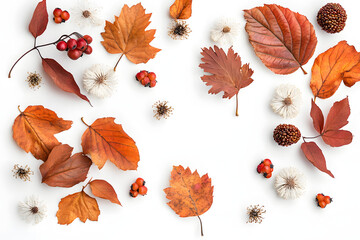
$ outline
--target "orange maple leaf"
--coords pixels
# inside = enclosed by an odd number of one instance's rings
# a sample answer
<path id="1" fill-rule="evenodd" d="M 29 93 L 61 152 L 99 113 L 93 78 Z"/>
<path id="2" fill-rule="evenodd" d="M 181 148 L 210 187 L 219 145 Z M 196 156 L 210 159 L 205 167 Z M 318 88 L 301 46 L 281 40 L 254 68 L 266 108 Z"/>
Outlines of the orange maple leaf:
<path id="1" fill-rule="evenodd" d="M 155 57 L 156 53 L 160 51 L 160 49 L 150 46 L 150 42 L 154 39 L 155 29 L 145 31 L 146 27 L 150 24 L 150 20 L 151 14 L 145 14 L 145 10 L 140 2 L 139 4 L 135 5 L 130 8 L 125 4 L 121 12 L 119 17 L 115 17 L 114 24 L 106 20 L 105 32 L 101 33 L 104 40 L 101 43 L 110 54 L 122 54 L 113 70 L 115 71 L 118 64 L 123 55 L 125 55 L 132 62 L 136 64 L 149 62 L 148 61 Z"/>
<path id="2" fill-rule="evenodd" d="M 349 87 L 353 86 L 357 81 L 360 81 L 360 55 L 353 46 L 348 45 L 346 41 L 341 41 L 335 46 L 320 54 L 315 60 L 314 64 L 312 68 L 312 75 L 310 85 L 312 91 L 315 98 L 318 97 L 323 99 L 331 97 L 337 90 L 343 80 L 345 85 Z"/>
<path id="3" fill-rule="evenodd" d="M 252 77 L 253 71 L 250 67 L 249 69 L 249 64 L 242 65 L 241 59 L 238 54 L 234 52 L 233 47 L 229 48 L 227 55 L 223 49 L 216 46 L 215 45 L 213 50 L 210 46 L 210 48 L 203 48 L 201 53 L 204 57 L 200 60 L 204 61 L 198 66 L 206 72 L 213 75 L 205 75 L 201 77 L 202 81 L 206 82 L 206 86 L 213 86 L 209 91 L 210 94 L 216 94 L 222 91 L 224 92 L 223 98 L 227 98 L 231 99 L 236 94 L 236 116 L 238 116 L 238 94 L 241 88 L 249 86 L 253 81 Z"/>
<path id="4" fill-rule="evenodd" d="M 201 178 L 196 170 L 193 174 L 189 168 L 184 169 L 181 165 L 179 166 L 174 166 L 171 174 L 170 187 L 165 189 L 166 197 L 170 200 L 167 204 L 181 217 L 189 217 L 196 216 L 199 218 L 201 227 L 201 235 L 203 235 L 202 222 L 199 216 L 203 214 L 208 211 L 212 204 L 213 200 L 213 186 L 211 186 L 211 180 L 206 173 Z"/>
<path id="5" fill-rule="evenodd" d="M 58 211 L 56 215 L 58 219 L 58 223 L 62 225 L 67 225 L 73 222 L 78 217 L 83 223 L 88 219 L 92 221 L 97 221 L 100 214 L 99 206 L 98 205 L 96 199 L 91 197 L 82 190 L 82 191 L 67 196 L 61 199 L 59 203 L 59 207 Z"/>
<path id="6" fill-rule="evenodd" d="M 16 142 L 21 148 L 27 152 L 31 152 L 36 159 L 40 159 L 46 161 L 51 151 L 55 146 L 60 145 L 60 142 L 53 135 L 69 129 L 72 125 L 72 121 L 68 121 L 58 117 L 55 112 L 52 111 L 41 106 L 28 106 L 23 113 L 19 108 L 20 114 L 15 120 L 13 126 L 13 137 Z"/>
<path id="7" fill-rule="evenodd" d="M 83 152 L 90 155 L 93 163 L 97 165 L 100 170 L 103 166 L 108 159 L 112 162 L 119 168 L 123 170 L 136 170 L 139 159 L 139 153 L 134 140 L 125 133 L 121 125 L 114 123 L 115 118 L 102 118 L 97 120 L 90 126 L 83 121 L 89 128 L 84 133 L 82 137 L 82 144 Z"/>
<path id="8" fill-rule="evenodd" d="M 192 0 L 175 0 L 175 2 L 170 7 L 170 16 L 174 19 L 187 19 L 191 17 L 192 13 Z"/>

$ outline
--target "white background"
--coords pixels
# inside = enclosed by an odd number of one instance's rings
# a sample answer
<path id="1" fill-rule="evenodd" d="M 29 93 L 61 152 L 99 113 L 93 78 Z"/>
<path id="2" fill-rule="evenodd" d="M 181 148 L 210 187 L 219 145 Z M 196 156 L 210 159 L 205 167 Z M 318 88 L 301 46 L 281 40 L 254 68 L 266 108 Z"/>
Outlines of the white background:
<path id="1" fill-rule="evenodd" d="M 336 178 L 332 178 L 313 167 L 305 158 L 300 149 L 300 143 L 287 148 L 278 146 L 272 139 L 272 131 L 280 123 L 290 123 L 296 125 L 306 137 L 316 135 L 309 113 L 312 94 L 309 85 L 311 74 L 304 75 L 301 70 L 286 76 L 277 75 L 268 70 L 256 56 L 244 29 L 245 23 L 242 10 L 263 5 L 263 1 L 254 0 L 250 1 L 223 0 L 219 1 L 193 0 L 193 15 L 188 21 L 192 31 L 189 38 L 183 41 L 172 40 L 167 34 L 170 19 L 168 11 L 173 0 L 143 0 L 142 4 L 152 15 L 150 29 L 156 28 L 156 37 L 152 45 L 162 49 L 155 58 L 146 64 L 136 65 L 123 58 L 118 67 L 118 90 L 111 98 L 102 100 L 88 95 L 94 107 L 76 96 L 58 90 L 42 70 L 40 59 L 36 52 L 28 55 L 14 69 L 11 80 L 6 77 L 13 61 L 33 45 L 33 37 L 28 31 L 28 24 L 38 1 L 19 0 L 5 2 L 1 15 L 1 99 L 0 138 L 1 143 L 0 180 L 1 197 L 0 204 L 0 239 L 194 239 L 201 239 L 198 218 L 180 218 L 166 204 L 167 200 L 163 191 L 169 184 L 170 173 L 173 165 L 189 166 L 193 170 L 197 169 L 201 175 L 208 173 L 214 186 L 214 199 L 212 207 L 202 217 L 206 239 L 355 239 L 358 233 L 359 213 L 359 182 L 360 90 L 359 83 L 350 89 L 342 85 L 332 98 L 316 101 L 326 114 L 334 102 L 349 96 L 352 112 L 346 129 L 352 131 L 354 139 L 351 145 L 335 149 L 325 145 L 321 140 L 317 140 L 326 157 L 328 166 Z M 74 147 L 74 152 L 81 151 L 81 137 L 86 128 L 80 120 L 82 116 L 88 124 L 101 117 L 113 117 L 136 142 L 139 149 L 141 158 L 137 171 L 120 171 L 109 161 L 101 171 L 93 165 L 87 177 L 105 179 L 113 185 L 123 206 L 119 206 L 102 199 L 97 200 L 101 211 L 98 222 L 88 221 L 84 224 L 77 219 L 69 226 L 57 225 L 56 213 L 60 199 L 81 190 L 82 184 L 69 188 L 53 188 L 41 183 L 41 176 L 38 168 L 42 163 L 19 148 L 12 138 L 12 124 L 18 114 L 17 105 L 23 110 L 29 105 L 42 105 L 54 111 L 62 118 L 74 121 L 71 129 L 57 135 L 58 140 Z M 213 46 L 209 33 L 215 22 L 221 17 L 232 17 L 241 23 L 241 36 L 234 46 L 235 51 L 239 53 L 244 63 L 249 62 L 254 72 L 254 82 L 239 93 L 239 117 L 234 117 L 235 99 L 222 99 L 220 95 L 209 95 L 207 86 L 199 79 L 204 74 L 199 67 L 201 47 Z M 54 45 L 40 50 L 44 56 L 56 59 L 73 74 L 83 92 L 81 78 L 85 69 L 96 63 L 114 65 L 119 56 L 108 54 L 100 44 L 103 27 L 79 29 L 71 17 L 65 24 L 57 25 L 50 20 L 46 31 L 38 40 L 39 44 L 55 41 L 60 35 L 76 31 L 93 36 L 93 54 L 74 61 L 67 58 L 65 53 L 57 51 Z M 317 12 L 327 1 L 304 0 L 300 1 L 272 1 L 305 15 L 314 25 L 318 39 L 318 44 L 314 55 L 304 67 L 310 74 L 315 57 L 344 39 L 359 49 L 359 3 L 355 1 L 340 1 L 349 14 L 345 30 L 338 34 L 330 35 L 321 30 L 315 21 Z M 270 158 L 275 166 L 274 175 L 282 168 L 293 166 L 304 172 L 308 181 L 307 193 L 298 200 L 287 201 L 278 197 L 273 187 L 274 178 L 266 179 L 256 173 L 256 166 L 263 158 Z M 269 105 L 275 88 L 282 83 L 291 83 L 300 88 L 303 94 L 303 105 L 300 115 L 292 120 L 285 120 L 273 113 Z M 47 202 L 48 216 L 40 224 L 33 226 L 22 221 L 17 212 L 17 203 L 33 193 Z M 264 204 L 267 211 L 263 224 L 246 224 L 246 207 L 252 204 Z M 124 3 L 131 5 L 136 4 L 135 0 L 118 1 L 102 0 L 104 16 L 107 20 L 114 21 L 114 15 L 119 15 Z M 175 110 L 169 119 L 159 121 L 153 118 L 152 105 L 158 100 L 168 100 Z M 158 85 L 152 89 L 142 87 L 133 77 L 141 69 L 153 71 L 158 75 Z M 129 187 L 138 176 L 146 180 L 149 191 L 147 196 L 134 199 L 128 196 Z M 13 178 L 11 170 L 16 163 L 31 166 L 35 173 L 30 183 Z M 28 72 L 38 71 L 44 78 L 44 83 L 38 91 L 31 90 L 25 81 Z M 313 200 L 320 191 L 334 198 L 334 202 L 325 209 L 318 208 Z M 70 10 L 76 6 L 76 1 L 62 1 L 48 0 L 48 10 L 50 14 L 55 7 Z"/>

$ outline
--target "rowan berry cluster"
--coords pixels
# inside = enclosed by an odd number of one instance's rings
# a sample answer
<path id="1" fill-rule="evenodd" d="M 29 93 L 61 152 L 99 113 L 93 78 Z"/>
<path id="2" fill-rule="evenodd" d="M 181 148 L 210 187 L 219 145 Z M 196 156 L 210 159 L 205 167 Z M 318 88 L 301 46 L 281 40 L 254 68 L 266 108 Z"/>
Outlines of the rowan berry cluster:
<path id="1" fill-rule="evenodd" d="M 145 185 L 145 181 L 141 178 L 137 178 L 135 182 L 131 185 L 130 191 L 130 195 L 131 197 L 135 198 L 139 195 L 137 194 L 143 195 L 143 196 L 147 194 L 147 187 Z"/>
<path id="2" fill-rule="evenodd" d="M 157 82 L 156 79 L 156 74 L 154 72 L 150 72 L 143 70 L 136 74 L 136 80 L 140 82 L 143 86 L 152 88 L 153 86 L 154 88 Z"/>
<path id="3" fill-rule="evenodd" d="M 322 193 L 318 193 L 316 197 L 316 201 L 319 207 L 324 208 L 329 204 L 332 202 L 332 198 L 329 197 L 331 196 L 326 196 Z"/>
<path id="4" fill-rule="evenodd" d="M 53 14 L 54 17 L 53 18 L 54 22 L 58 24 L 65 22 L 70 18 L 70 15 L 68 11 L 64 10 L 64 11 L 59 8 L 55 8 L 57 9 L 54 9 Z"/>
<path id="5" fill-rule="evenodd" d="M 273 170 L 273 166 L 274 167 L 270 159 L 266 159 L 262 161 L 261 162 L 257 168 L 257 172 L 260 174 L 264 174 L 262 175 L 266 178 L 271 178 Z"/>
<path id="6" fill-rule="evenodd" d="M 70 38 L 66 41 L 62 40 L 57 43 L 56 48 L 60 51 L 67 51 L 67 54 L 70 59 L 75 60 L 76 60 L 82 56 L 83 56 L 83 52 L 84 53 L 88 55 L 92 53 L 92 48 L 89 44 L 93 41 L 91 36 L 87 35 L 85 35 L 83 36 L 78 37 L 78 39 Z"/>

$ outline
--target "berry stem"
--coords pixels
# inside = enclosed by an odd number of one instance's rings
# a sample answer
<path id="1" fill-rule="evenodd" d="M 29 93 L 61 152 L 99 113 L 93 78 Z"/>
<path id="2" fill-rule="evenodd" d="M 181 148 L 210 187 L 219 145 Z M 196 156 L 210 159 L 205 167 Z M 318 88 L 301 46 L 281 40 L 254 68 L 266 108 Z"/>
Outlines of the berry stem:
<path id="1" fill-rule="evenodd" d="M 122 58 L 124 54 L 122 53 L 114 68 L 114 71 L 116 71 L 117 66 Z"/>
<path id="2" fill-rule="evenodd" d="M 203 232 L 203 228 L 202 221 L 199 215 L 197 215 L 198 218 L 200 222 L 201 232 L 201 236 L 204 236 Z"/>
<path id="3" fill-rule="evenodd" d="M 238 94 L 236 94 L 236 116 L 239 116 L 238 111 Z"/>

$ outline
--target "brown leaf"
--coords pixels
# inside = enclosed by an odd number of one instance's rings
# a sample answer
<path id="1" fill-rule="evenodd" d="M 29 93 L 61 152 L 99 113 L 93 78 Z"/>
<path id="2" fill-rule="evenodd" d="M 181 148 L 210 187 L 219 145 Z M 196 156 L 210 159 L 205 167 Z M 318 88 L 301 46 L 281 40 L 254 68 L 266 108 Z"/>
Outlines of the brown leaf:
<path id="1" fill-rule="evenodd" d="M 213 186 L 211 186 L 211 180 L 206 173 L 201 178 L 196 170 L 193 174 L 189 168 L 184 169 L 181 165 L 179 166 L 174 166 L 171 174 L 170 187 L 165 189 L 166 197 L 170 200 L 167 204 L 181 217 L 189 217 L 196 216 L 198 217 L 207 211 L 211 207 L 213 200 Z"/>
<path id="2" fill-rule="evenodd" d="M 312 75 L 310 85 L 312 91 L 315 98 L 318 97 L 323 99 L 331 97 L 336 91 L 344 78 L 344 82 L 348 87 L 352 86 L 355 82 L 360 80 L 353 78 L 357 78 L 357 73 L 360 62 L 360 55 L 353 46 L 348 45 L 346 41 L 341 41 L 335 46 L 329 49 L 317 57 L 312 68 Z"/>
<path id="3" fill-rule="evenodd" d="M 338 102 L 335 102 L 329 112 L 326 121 L 324 129 L 324 133 L 325 132 L 333 130 L 338 130 L 348 124 L 348 118 L 350 115 L 350 109 L 348 97 Z"/>
<path id="4" fill-rule="evenodd" d="M 150 23 L 151 14 L 145 14 L 145 10 L 140 2 L 139 4 L 135 5 L 130 8 L 125 4 L 121 12 L 119 17 L 115 17 L 114 24 L 106 20 L 105 32 L 101 33 L 104 40 L 101 43 L 110 54 L 122 54 L 119 61 L 124 54 L 132 62 L 136 64 L 141 63 L 145 63 L 155 57 L 156 53 L 161 50 L 148 45 L 154 39 L 155 29 L 145 31 L 146 28 Z M 114 71 L 116 69 L 115 65 Z"/>
<path id="5" fill-rule="evenodd" d="M 36 159 L 40 159 L 46 161 L 51 150 L 60 143 L 53 135 L 69 129 L 72 125 L 72 121 L 68 121 L 58 117 L 55 112 L 52 111 L 41 106 L 28 106 L 23 113 L 19 110 L 21 112 L 19 116 L 15 119 L 13 126 L 13 137 L 16 142 L 21 148 L 27 152 L 31 152 Z"/>
<path id="6" fill-rule="evenodd" d="M 315 142 L 304 142 L 303 144 L 302 142 L 301 148 L 307 159 L 316 167 L 321 171 L 326 173 L 332 177 L 334 178 L 334 175 L 327 169 L 326 165 L 326 161 L 324 156 L 321 150 L 317 145 Z"/>
<path id="7" fill-rule="evenodd" d="M 93 194 L 98 197 L 109 200 L 112 202 L 121 206 L 121 204 L 114 189 L 107 181 L 103 180 L 94 180 L 90 182 L 90 187 Z"/>
<path id="8" fill-rule="evenodd" d="M 83 223 L 88 219 L 92 221 L 97 221 L 100 214 L 100 211 L 96 200 L 88 195 L 84 191 L 80 191 L 82 192 L 75 193 L 66 197 L 61 199 L 58 211 L 56 215 L 58 219 L 58 223 L 62 225 L 67 225 L 73 222 L 78 217 Z"/>
<path id="9" fill-rule="evenodd" d="M 351 132 L 344 130 L 329 130 L 331 131 L 326 131 L 322 136 L 323 141 L 327 144 L 333 147 L 338 147 L 349 144 L 352 142 L 353 137 Z"/>
<path id="10" fill-rule="evenodd" d="M 48 15 L 46 7 L 46 0 L 41 1 L 43 2 L 39 2 L 34 12 L 31 20 L 29 26 L 29 30 L 32 35 L 36 38 L 41 35 L 42 35 L 45 30 L 46 30 L 48 22 Z"/>
<path id="11" fill-rule="evenodd" d="M 71 187 L 85 180 L 88 172 L 92 163 L 90 159 L 86 156 L 81 153 L 77 153 L 72 156 L 71 155 L 73 148 L 66 144 L 62 144 L 64 145 L 59 145 L 53 148 L 46 162 L 40 166 L 40 170 L 42 177 L 42 182 L 50 186 L 55 187 Z"/>
<path id="12" fill-rule="evenodd" d="M 188 19 L 191 17 L 192 13 L 192 0 L 175 0 L 175 2 L 170 7 L 170 16 L 174 19 Z"/>
<path id="13" fill-rule="evenodd" d="M 241 59 L 238 54 L 234 52 L 233 48 L 229 48 L 227 55 L 225 53 L 223 49 L 216 46 L 214 46 L 214 51 L 211 47 L 209 48 L 203 48 L 201 53 L 204 57 L 200 60 L 204 61 L 198 66 L 206 72 L 213 75 L 205 75 L 200 78 L 205 82 L 207 86 L 212 86 L 209 91 L 210 94 L 216 94 L 222 91 L 224 92 L 223 98 L 227 98 L 231 99 L 235 95 L 237 96 L 240 89 L 246 87 L 253 82 L 252 76 L 253 70 L 249 68 L 249 64 L 242 65 Z M 236 116 L 238 116 L 237 109 L 237 101 L 236 104 Z"/>
<path id="14" fill-rule="evenodd" d="M 313 26 L 306 17 L 298 13 L 293 12 L 287 8 L 282 7 L 274 4 L 266 4 L 262 7 L 256 7 L 249 10 L 244 10 L 244 16 L 247 22 L 245 28 L 249 36 L 249 40 L 253 47 L 256 54 L 267 67 L 276 74 L 290 74 L 301 68 L 306 75 L 306 73 L 301 67 L 307 63 L 314 53 L 317 43 L 317 38 Z"/>
<path id="15" fill-rule="evenodd" d="M 81 94 L 80 90 L 77 84 L 74 79 L 73 75 L 69 72 L 64 69 L 60 64 L 53 59 L 46 58 L 44 59 L 43 57 L 42 61 L 42 65 L 44 70 L 59 88 L 66 92 L 73 93 L 80 97 L 82 99 L 89 102 L 90 106 L 91 104 L 89 100 L 85 95 Z"/>
<path id="16" fill-rule="evenodd" d="M 114 122 L 115 118 L 102 118 L 96 120 L 84 133 L 82 137 L 82 144 L 83 152 L 90 155 L 93 162 L 95 164 L 101 169 L 108 159 L 112 162 L 119 168 L 123 170 L 136 170 L 139 159 L 139 153 L 137 148 L 133 139 L 128 136 L 124 131 L 121 125 Z"/>
<path id="17" fill-rule="evenodd" d="M 311 110 L 310 115 L 313 120 L 313 124 L 316 131 L 321 134 L 323 132 L 324 122 L 324 118 L 323 114 L 321 110 L 312 99 L 312 106 Z"/>

